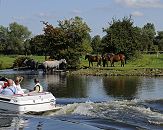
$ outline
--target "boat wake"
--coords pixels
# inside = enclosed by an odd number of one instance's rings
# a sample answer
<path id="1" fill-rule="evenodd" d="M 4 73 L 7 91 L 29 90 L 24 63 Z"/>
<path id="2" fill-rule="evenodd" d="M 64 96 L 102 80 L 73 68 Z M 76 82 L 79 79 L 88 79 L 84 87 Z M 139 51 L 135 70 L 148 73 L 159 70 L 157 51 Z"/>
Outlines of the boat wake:
<path id="1" fill-rule="evenodd" d="M 163 129 L 163 115 L 162 110 L 159 109 L 163 102 L 163 100 L 153 100 L 148 101 L 132 100 L 114 100 L 116 101 L 112 101 L 97 103 L 93 102 L 73 103 L 74 104 L 60 105 L 61 109 L 53 111 L 49 111 L 44 113 L 40 113 L 38 116 L 29 114 L 31 115 L 26 114 L 22 115 L 9 113 L 5 112 L 0 112 L 0 116 L 4 118 L 2 119 L 5 121 L 4 117 L 6 117 L 6 123 L 11 118 L 13 123 L 17 122 L 21 122 L 19 126 L 15 126 L 13 127 L 18 127 L 22 126 L 22 120 L 24 121 L 23 125 L 25 126 L 29 126 L 33 121 L 37 122 L 38 125 L 42 121 L 45 127 L 44 121 L 48 123 L 51 122 L 48 126 L 58 122 L 72 126 L 72 125 L 76 127 L 83 127 L 93 126 L 88 128 L 90 129 L 94 128 L 101 129 L 127 129 L 131 130 L 140 129 Z M 12 121 L 7 123 L 10 124 L 11 122 Z M 37 121 L 40 120 L 39 122 Z"/>
<path id="2" fill-rule="evenodd" d="M 49 116 L 61 118 L 59 119 L 64 120 L 69 120 L 76 121 L 76 120 L 88 123 L 88 122 L 94 125 L 96 124 L 97 126 L 97 122 L 94 120 L 92 120 L 92 118 L 97 120 L 98 118 L 98 122 L 103 122 L 103 121 L 108 124 L 121 124 L 122 126 L 127 125 L 127 127 L 140 128 L 147 129 L 151 128 L 155 129 L 159 128 L 163 128 L 163 114 L 159 111 L 154 111 L 154 109 L 149 105 L 152 101 L 145 102 L 140 101 L 136 100 L 125 100 L 121 101 L 117 100 L 119 101 L 113 101 L 97 103 L 90 102 L 69 104 L 64 106 L 59 110 L 55 112 L 49 113 L 48 112 Z M 101 129 L 101 124 L 99 124 L 99 125 Z M 113 128 L 117 128 L 117 125 L 116 127 Z M 153 102 L 157 102 L 155 101 L 153 101 Z"/>

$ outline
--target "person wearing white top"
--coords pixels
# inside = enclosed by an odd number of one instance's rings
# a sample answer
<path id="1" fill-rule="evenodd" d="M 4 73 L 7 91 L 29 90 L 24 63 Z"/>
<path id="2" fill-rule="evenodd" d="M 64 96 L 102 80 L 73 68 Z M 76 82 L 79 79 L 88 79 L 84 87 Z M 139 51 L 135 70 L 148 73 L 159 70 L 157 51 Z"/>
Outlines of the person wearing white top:
<path id="1" fill-rule="evenodd" d="M 17 94 L 24 94 L 24 92 L 21 87 L 20 84 L 20 83 L 23 79 L 23 77 L 18 76 L 17 78 L 16 76 L 15 83 L 14 81 L 13 85 L 17 90 Z"/>
<path id="2" fill-rule="evenodd" d="M 38 79 L 34 79 L 35 86 L 34 87 L 34 91 L 37 92 L 43 92 L 43 88 L 40 84 Z"/>

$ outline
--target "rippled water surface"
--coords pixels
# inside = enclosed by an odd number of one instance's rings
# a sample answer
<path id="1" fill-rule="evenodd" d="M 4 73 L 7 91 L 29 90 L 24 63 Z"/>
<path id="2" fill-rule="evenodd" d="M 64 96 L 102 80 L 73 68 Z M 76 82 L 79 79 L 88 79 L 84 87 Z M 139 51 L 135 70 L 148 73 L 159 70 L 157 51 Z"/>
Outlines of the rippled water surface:
<path id="1" fill-rule="evenodd" d="M 28 130 L 26 129 L 55 130 L 53 129 L 62 130 L 128 130 L 162 130 L 163 128 L 163 77 L 118 77 L 82 76 L 67 76 L 63 73 L 59 73 L 44 75 L 40 72 L 20 71 L 7 70 L 3 71 L 0 71 L 0 76 L 5 76 L 9 78 L 13 78 L 19 75 L 24 76 L 24 79 L 21 84 L 22 88 L 33 89 L 34 84 L 33 81 L 34 78 L 38 78 L 43 86 L 44 90 L 52 92 L 57 99 L 57 104 L 63 107 L 57 111 L 46 112 L 40 115 L 36 115 L 26 114 L 22 115 L 14 114 L 10 112 L 6 111 L 0 111 L 0 129 L 21 129 Z"/>

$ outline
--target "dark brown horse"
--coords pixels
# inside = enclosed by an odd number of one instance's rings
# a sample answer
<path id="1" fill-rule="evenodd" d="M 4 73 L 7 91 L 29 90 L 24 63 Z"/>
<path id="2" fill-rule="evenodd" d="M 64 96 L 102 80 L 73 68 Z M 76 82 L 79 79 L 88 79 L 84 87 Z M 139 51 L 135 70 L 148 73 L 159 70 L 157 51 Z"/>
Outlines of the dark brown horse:
<path id="1" fill-rule="evenodd" d="M 102 57 L 98 55 L 92 55 L 88 54 L 85 56 L 85 61 L 87 58 L 89 62 L 89 66 L 90 68 L 90 63 L 93 67 L 93 62 L 97 62 L 97 66 L 100 66 L 101 65 Z"/>
<path id="2" fill-rule="evenodd" d="M 110 58 L 115 54 L 111 53 L 105 53 L 107 54 L 102 54 L 102 57 L 103 67 L 105 67 L 105 64 L 108 68 L 108 61 L 110 61 Z"/>
<path id="3" fill-rule="evenodd" d="M 115 54 L 111 53 L 113 54 L 108 54 L 108 57 L 110 61 L 111 65 L 111 67 L 114 67 L 114 62 L 122 61 L 121 62 L 121 67 L 124 67 L 124 64 L 126 64 L 126 58 L 124 54 L 123 53 L 119 53 Z"/>

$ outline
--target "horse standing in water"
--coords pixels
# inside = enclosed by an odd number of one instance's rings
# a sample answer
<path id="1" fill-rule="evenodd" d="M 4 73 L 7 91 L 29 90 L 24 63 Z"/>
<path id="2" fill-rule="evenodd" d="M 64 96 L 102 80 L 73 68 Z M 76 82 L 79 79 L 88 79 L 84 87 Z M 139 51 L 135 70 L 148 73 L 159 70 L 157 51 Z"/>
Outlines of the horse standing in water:
<path id="1" fill-rule="evenodd" d="M 66 66 L 63 67 L 63 63 L 65 66 L 67 63 L 65 59 L 62 59 L 60 60 L 47 61 L 43 62 L 42 66 L 43 64 L 43 71 L 46 72 L 50 70 L 52 71 L 54 69 L 60 69 L 62 64 L 62 69 L 65 69 Z"/>
<path id="2" fill-rule="evenodd" d="M 85 57 L 85 61 L 87 58 L 89 62 L 89 68 L 91 64 L 93 67 L 93 62 L 97 62 L 97 66 L 100 66 L 101 65 L 102 57 L 98 55 L 91 55 L 87 54 Z"/>
<path id="3" fill-rule="evenodd" d="M 108 57 L 110 61 L 111 65 L 111 67 L 114 67 L 114 62 L 122 61 L 121 62 L 121 67 L 124 67 L 124 64 L 126 64 L 126 58 L 124 54 L 120 53 L 114 54 L 113 56 L 113 52 L 112 54 L 108 54 Z"/>
<path id="4" fill-rule="evenodd" d="M 38 62 L 33 60 L 34 59 L 25 59 L 23 63 L 25 66 L 32 70 L 33 70 L 37 71 L 38 67 Z"/>

